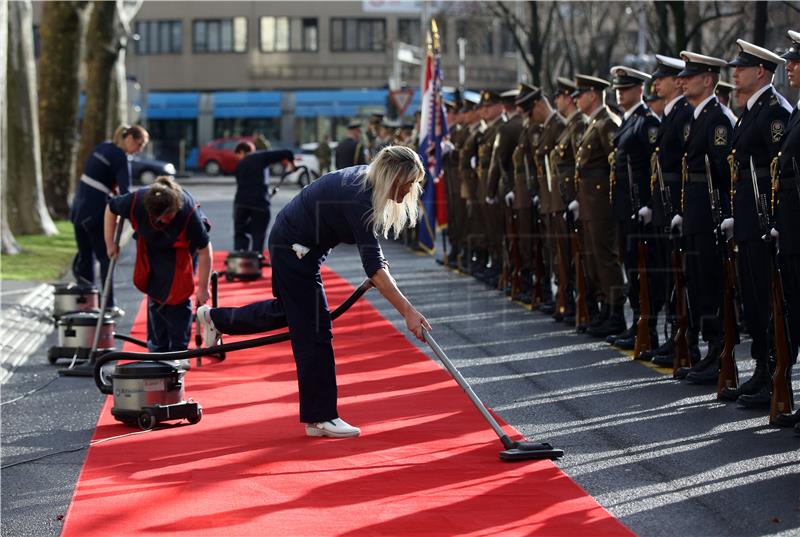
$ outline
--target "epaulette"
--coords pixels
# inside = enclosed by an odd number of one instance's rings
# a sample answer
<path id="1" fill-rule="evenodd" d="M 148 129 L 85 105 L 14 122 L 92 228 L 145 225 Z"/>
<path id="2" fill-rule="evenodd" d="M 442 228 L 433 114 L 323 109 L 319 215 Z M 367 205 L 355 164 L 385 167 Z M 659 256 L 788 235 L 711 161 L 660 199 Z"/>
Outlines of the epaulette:
<path id="1" fill-rule="evenodd" d="M 769 102 L 769 106 L 773 106 L 778 105 L 781 103 L 774 92 L 772 92 L 771 95 Z"/>

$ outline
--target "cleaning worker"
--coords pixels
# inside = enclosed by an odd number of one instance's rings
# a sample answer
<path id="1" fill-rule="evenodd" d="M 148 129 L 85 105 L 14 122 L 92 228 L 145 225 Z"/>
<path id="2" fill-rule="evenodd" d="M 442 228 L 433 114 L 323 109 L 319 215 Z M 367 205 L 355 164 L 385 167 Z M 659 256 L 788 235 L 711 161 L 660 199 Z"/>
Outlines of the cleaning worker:
<path id="1" fill-rule="evenodd" d="M 191 296 L 195 293 L 197 304 L 202 305 L 208 300 L 212 258 L 212 249 L 208 233 L 210 225 L 192 196 L 170 177 L 160 176 L 151 186 L 111 199 L 106 207 L 104 224 L 106 249 L 109 257 L 117 257 L 120 248 L 114 242 L 116 215 L 129 219 L 136 233 L 136 262 L 134 270 L 134 285 L 148 296 L 147 344 L 149 352 L 164 352 L 186 350 L 190 341 L 192 318 Z M 198 275 L 197 288 L 194 280 L 195 262 Z"/>
<path id="2" fill-rule="evenodd" d="M 73 271 L 76 279 L 94 285 L 95 281 L 95 261 L 99 261 L 102 281 L 106 281 L 109 265 L 103 231 L 103 216 L 106 205 L 112 194 L 128 194 L 131 182 L 130 168 L 127 156 L 141 151 L 148 142 L 149 134 L 143 127 L 123 125 L 116 129 L 112 141 L 104 141 L 93 148 L 87 160 L 71 206 L 70 219 L 74 226 L 75 238 L 78 250 L 73 265 Z M 106 311 L 117 319 L 125 312 L 115 305 L 112 284 L 109 288 Z"/>
<path id="3" fill-rule="evenodd" d="M 429 323 L 401 293 L 390 273 L 378 239 L 379 234 L 387 239 L 391 231 L 396 237 L 405 227 L 416 225 L 421 182 L 425 174 L 421 160 L 414 150 L 401 146 L 390 146 L 381 150 L 369 166 L 356 166 L 329 173 L 302 190 L 278 215 L 269 237 L 269 252 L 272 264 L 272 288 L 275 298 L 236 308 L 198 308 L 197 315 L 202 328 L 205 346 L 213 345 L 221 334 L 250 334 L 288 326 L 298 376 L 300 403 L 300 421 L 306 424 L 306 435 L 341 438 L 358 436 L 361 430 L 340 419 L 337 409 L 337 390 L 330 315 L 319 269 L 331 249 L 340 243 L 357 245 L 365 272 L 382 295 L 404 316 L 407 328 L 423 341 L 423 328 L 431 330 Z"/>
<path id="4" fill-rule="evenodd" d="M 241 251 L 252 251 L 263 253 L 265 238 L 271 216 L 270 210 L 269 171 L 271 165 L 281 163 L 286 170 L 290 171 L 294 169 L 294 156 L 290 150 L 255 151 L 255 147 L 250 141 L 243 141 L 236 146 L 234 151 L 239 160 L 235 170 L 236 184 L 236 191 L 234 199 L 234 249 Z"/>

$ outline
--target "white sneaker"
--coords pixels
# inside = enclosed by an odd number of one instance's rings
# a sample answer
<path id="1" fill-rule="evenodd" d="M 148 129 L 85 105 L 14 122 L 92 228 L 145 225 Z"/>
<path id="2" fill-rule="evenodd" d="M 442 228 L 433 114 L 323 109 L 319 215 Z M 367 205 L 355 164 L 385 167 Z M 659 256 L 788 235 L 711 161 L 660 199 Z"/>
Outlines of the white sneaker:
<path id="1" fill-rule="evenodd" d="M 334 438 L 343 438 L 359 436 L 360 432 L 359 428 L 350 425 L 339 417 L 335 419 L 323 422 L 306 424 L 306 432 L 307 436 L 316 437 L 324 436 Z"/>
<path id="2" fill-rule="evenodd" d="M 221 338 L 219 331 L 215 328 L 210 316 L 210 307 L 206 305 L 199 306 L 196 313 L 198 321 L 202 330 L 203 346 L 208 347 L 216 345 L 220 342 Z"/>

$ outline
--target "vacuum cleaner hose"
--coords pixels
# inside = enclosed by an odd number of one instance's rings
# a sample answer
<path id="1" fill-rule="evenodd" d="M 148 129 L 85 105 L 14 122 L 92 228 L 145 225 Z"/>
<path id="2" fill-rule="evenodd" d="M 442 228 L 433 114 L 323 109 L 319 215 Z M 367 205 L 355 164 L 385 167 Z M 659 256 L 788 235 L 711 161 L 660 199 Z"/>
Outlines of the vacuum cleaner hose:
<path id="1" fill-rule="evenodd" d="M 289 340 L 290 336 L 289 331 L 271 335 L 232 343 L 211 346 L 202 348 L 160 353 L 130 352 L 121 351 L 108 353 L 96 359 L 94 370 L 94 377 L 96 385 L 101 392 L 107 394 L 112 394 L 112 385 L 104 383 L 101 375 L 101 367 L 108 362 L 121 360 L 138 361 L 165 361 L 180 360 L 199 357 L 209 357 L 219 362 L 224 360 L 225 352 L 235 351 L 272 344 Z M 350 296 L 331 313 L 331 319 L 335 320 L 344 313 L 373 286 L 371 280 L 366 279 L 361 284 Z"/>

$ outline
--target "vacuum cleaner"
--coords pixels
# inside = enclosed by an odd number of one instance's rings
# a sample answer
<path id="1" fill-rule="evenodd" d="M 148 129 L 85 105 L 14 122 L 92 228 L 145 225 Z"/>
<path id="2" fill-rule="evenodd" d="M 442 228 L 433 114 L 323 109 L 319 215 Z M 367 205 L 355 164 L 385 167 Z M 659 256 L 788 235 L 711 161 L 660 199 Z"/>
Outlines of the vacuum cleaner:
<path id="1" fill-rule="evenodd" d="M 70 283 L 60 283 L 54 284 L 54 304 L 53 315 L 56 324 L 62 315 L 69 313 L 96 310 L 99 306 L 98 302 L 99 294 L 97 288 L 90 284 L 68 282 Z"/>
<path id="2" fill-rule="evenodd" d="M 194 425 L 202 419 L 202 408 L 199 403 L 191 399 L 185 400 L 184 371 L 171 363 L 196 357 L 198 367 L 202 365 L 202 357 L 210 358 L 216 362 L 224 361 L 226 352 L 262 346 L 289 340 L 289 331 L 277 334 L 238 342 L 188 350 L 160 353 L 110 352 L 97 358 L 92 365 L 95 384 L 102 393 L 114 395 L 114 404 L 111 412 L 116 420 L 129 424 L 136 423 L 143 430 L 151 429 L 161 422 L 170 420 L 185 419 Z M 344 302 L 330 314 L 333 321 L 351 307 L 372 285 L 371 280 L 366 280 Z M 102 367 L 113 360 L 118 362 L 108 380 L 103 378 Z M 120 361 L 128 362 L 121 365 Z"/>
<path id="3" fill-rule="evenodd" d="M 234 250 L 229 253 L 225 260 L 226 269 L 225 274 L 226 281 L 232 281 L 236 279 L 247 281 L 258 279 L 262 277 L 262 268 L 270 266 L 262 253 L 254 251 L 238 250 Z"/>
<path id="4" fill-rule="evenodd" d="M 423 329 L 424 339 L 449 372 L 499 437 L 505 449 L 500 452 L 499 458 L 504 461 L 518 461 L 536 459 L 556 459 L 563 456 L 563 450 L 554 448 L 548 443 L 536 443 L 525 440 L 521 441 L 514 441 L 509 438 L 472 389 L 466 380 L 452 363 L 427 330 Z"/>

